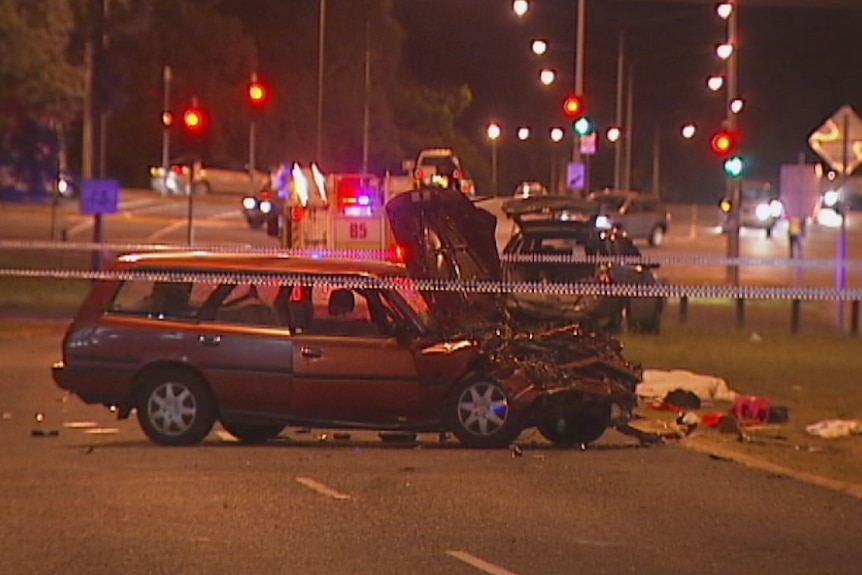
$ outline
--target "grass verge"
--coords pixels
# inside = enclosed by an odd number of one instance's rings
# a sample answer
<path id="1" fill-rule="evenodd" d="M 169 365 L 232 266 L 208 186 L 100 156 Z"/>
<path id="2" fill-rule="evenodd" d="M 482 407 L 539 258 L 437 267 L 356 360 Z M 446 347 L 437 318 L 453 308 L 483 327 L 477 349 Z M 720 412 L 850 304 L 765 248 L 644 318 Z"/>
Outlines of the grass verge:
<path id="1" fill-rule="evenodd" d="M 736 309 L 732 302 L 712 302 L 690 305 L 688 321 L 680 323 L 677 306 L 669 306 L 661 336 L 626 334 L 622 336 L 628 359 L 642 363 L 645 369 L 682 369 L 723 378 L 735 392 L 769 398 L 773 404 L 789 407 L 791 417 L 787 423 L 745 429 L 749 440 L 741 441 L 733 434 L 722 434 L 713 429 L 698 428 L 697 442 L 709 442 L 795 470 L 862 484 L 862 436 L 824 439 L 808 434 L 806 426 L 826 419 L 862 419 L 862 386 L 857 375 L 862 371 L 862 356 L 859 338 L 841 332 L 837 327 L 836 305 L 819 302 L 805 304 L 799 331 L 790 332 L 790 302 L 750 302 L 746 304 L 744 326 L 736 328 Z M 703 406 L 700 412 L 726 412 L 731 404 L 718 403 Z M 645 407 L 640 407 L 641 414 L 656 418 L 668 417 Z"/>

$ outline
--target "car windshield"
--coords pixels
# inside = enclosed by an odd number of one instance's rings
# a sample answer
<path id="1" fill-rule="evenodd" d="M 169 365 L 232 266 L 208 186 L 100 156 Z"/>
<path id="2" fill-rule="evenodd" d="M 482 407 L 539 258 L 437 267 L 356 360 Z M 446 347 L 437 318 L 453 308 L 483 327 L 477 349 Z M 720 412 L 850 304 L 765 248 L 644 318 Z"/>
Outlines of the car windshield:
<path id="1" fill-rule="evenodd" d="M 383 303 L 388 307 L 400 318 L 409 322 L 418 323 L 417 327 L 423 332 L 432 331 L 436 326 L 426 301 L 416 287 L 415 282 L 410 278 L 398 278 L 394 289 L 381 291 Z"/>

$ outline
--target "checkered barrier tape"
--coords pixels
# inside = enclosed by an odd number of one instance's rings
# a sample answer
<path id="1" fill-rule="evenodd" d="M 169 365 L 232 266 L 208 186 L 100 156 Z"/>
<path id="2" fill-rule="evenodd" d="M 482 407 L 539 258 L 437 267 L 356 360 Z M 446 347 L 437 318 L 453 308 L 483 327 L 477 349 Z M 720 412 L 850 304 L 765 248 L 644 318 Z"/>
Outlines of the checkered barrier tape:
<path id="1" fill-rule="evenodd" d="M 0 249 L 23 250 L 78 251 L 103 252 L 116 254 L 138 252 L 162 252 L 184 250 L 229 253 L 244 252 L 251 253 L 355 259 L 393 260 L 395 253 L 386 250 L 328 249 L 293 249 L 244 245 L 194 245 L 123 243 L 66 242 L 27 240 L 0 240 Z M 847 270 L 862 270 L 862 260 L 811 259 L 691 256 L 676 255 L 624 256 L 585 256 L 538 254 L 501 254 L 501 261 L 505 263 L 564 263 L 568 264 L 589 263 L 623 263 L 631 265 L 688 266 L 743 266 L 758 267 L 765 266 L 808 269 L 821 268 L 835 269 L 841 267 Z"/>
<path id="2" fill-rule="evenodd" d="M 862 289 L 736 285 L 634 284 L 591 282 L 558 283 L 544 282 L 471 281 L 451 280 L 416 280 L 403 277 L 376 278 L 351 276 L 261 273 L 227 273 L 212 272 L 178 273 L 159 271 L 141 271 L 42 269 L 20 268 L 0 268 L 0 277 L 18 277 L 73 280 L 136 280 L 225 283 L 252 283 L 276 285 L 314 285 L 351 288 L 394 288 L 406 286 L 423 291 L 449 291 L 470 294 L 483 293 L 638 297 L 745 299 L 817 301 L 849 301 L 862 300 Z M 756 258 L 716 258 L 694 257 L 642 258 L 597 256 L 592 258 L 530 255 L 507 261 L 574 263 L 620 262 L 644 264 L 660 262 L 683 265 L 779 265 L 806 261 Z M 1 240 L 0 249 L 72 249 L 82 251 L 138 252 L 170 251 L 189 248 L 182 246 L 143 244 L 113 244 L 17 241 Z M 208 251 L 263 253 L 326 257 L 344 257 L 356 259 L 379 259 L 384 252 L 365 250 L 291 250 L 226 246 L 195 246 L 193 250 Z M 832 260 L 813 260 L 818 264 L 833 267 L 838 263 Z M 848 269 L 852 263 L 859 267 L 859 262 L 846 262 Z"/>
<path id="3" fill-rule="evenodd" d="M 711 285 L 660 284 L 653 285 L 590 282 L 564 283 L 437 280 L 415 280 L 402 277 L 368 278 L 349 276 L 254 273 L 173 273 L 157 271 L 105 271 L 15 268 L 0 269 L 0 277 L 19 277 L 76 280 L 142 280 L 175 282 L 250 283 L 273 285 L 315 285 L 329 287 L 391 289 L 401 287 L 408 287 L 424 291 L 448 291 L 468 294 L 491 293 L 507 294 L 578 295 L 629 297 L 705 298 L 820 301 L 862 300 L 862 289 Z"/>

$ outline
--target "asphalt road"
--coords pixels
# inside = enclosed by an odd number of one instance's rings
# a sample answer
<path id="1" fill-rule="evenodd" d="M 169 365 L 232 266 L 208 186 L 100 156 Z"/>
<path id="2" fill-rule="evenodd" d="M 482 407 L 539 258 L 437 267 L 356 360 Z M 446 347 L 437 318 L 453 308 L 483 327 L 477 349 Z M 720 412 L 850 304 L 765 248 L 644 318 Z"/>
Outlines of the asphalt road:
<path id="1" fill-rule="evenodd" d="M 522 455 L 507 451 L 469 451 L 435 436 L 421 436 L 419 446 L 386 445 L 368 432 L 340 442 L 290 430 L 270 445 L 251 447 L 233 443 L 216 430 L 203 445 L 191 448 L 165 448 L 149 444 L 133 420 L 117 422 L 105 408 L 86 406 L 53 386 L 49 367 L 59 351 L 59 334 L 0 340 L 0 558 L 0 575 L 36 575 L 77 573 L 115 575 L 230 573 L 472 574 L 515 575 L 666 573 L 793 575 L 852 573 L 862 560 L 857 534 L 862 533 L 862 500 L 668 444 L 642 448 L 625 436 L 610 432 L 597 447 L 586 451 L 554 449 L 529 433 L 521 437 Z M 35 430 L 59 435 L 32 436 Z"/>

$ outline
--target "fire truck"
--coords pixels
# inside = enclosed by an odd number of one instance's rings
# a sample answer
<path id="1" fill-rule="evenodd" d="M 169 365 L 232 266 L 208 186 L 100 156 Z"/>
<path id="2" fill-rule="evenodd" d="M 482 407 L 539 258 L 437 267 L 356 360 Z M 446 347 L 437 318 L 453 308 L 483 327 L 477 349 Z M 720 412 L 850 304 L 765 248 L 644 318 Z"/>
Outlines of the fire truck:
<path id="1" fill-rule="evenodd" d="M 276 205 L 273 216 L 267 220 L 267 234 L 280 238 L 281 246 L 288 249 L 315 250 L 331 250 L 353 257 L 371 257 L 381 259 L 392 259 L 395 255 L 395 248 L 384 209 L 386 202 L 395 195 L 412 189 L 413 184 L 411 176 L 387 174 L 383 177 L 361 173 L 324 175 L 314 164 L 308 169 L 293 164 L 289 172 L 274 178 L 277 196 L 280 200 Z"/>

